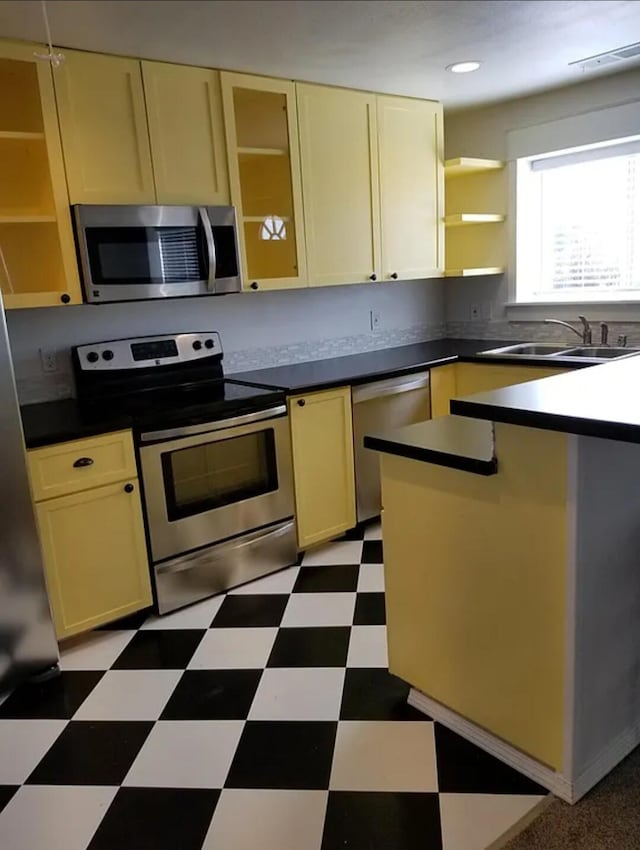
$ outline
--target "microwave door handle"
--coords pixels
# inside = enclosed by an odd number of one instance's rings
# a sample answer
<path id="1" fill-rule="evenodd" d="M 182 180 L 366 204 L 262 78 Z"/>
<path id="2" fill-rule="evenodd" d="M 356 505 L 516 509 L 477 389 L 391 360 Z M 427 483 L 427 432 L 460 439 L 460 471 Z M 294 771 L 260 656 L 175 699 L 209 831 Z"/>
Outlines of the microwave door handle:
<path id="1" fill-rule="evenodd" d="M 216 268 L 216 254 L 215 243 L 211 224 L 206 207 L 199 207 L 199 216 L 204 233 L 207 247 L 209 270 L 207 282 L 207 288 L 209 292 L 215 292 Z"/>

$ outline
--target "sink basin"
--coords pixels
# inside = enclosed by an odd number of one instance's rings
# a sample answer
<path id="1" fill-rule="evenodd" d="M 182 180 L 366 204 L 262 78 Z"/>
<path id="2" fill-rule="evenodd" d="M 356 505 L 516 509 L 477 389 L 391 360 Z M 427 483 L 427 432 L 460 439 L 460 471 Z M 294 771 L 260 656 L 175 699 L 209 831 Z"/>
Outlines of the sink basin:
<path id="1" fill-rule="evenodd" d="M 613 359 L 640 353 L 639 349 L 632 349 L 624 347 L 594 346 L 581 346 L 563 352 L 566 356 L 571 357 L 606 359 Z"/>
<path id="2" fill-rule="evenodd" d="M 614 359 L 640 354 L 640 349 L 609 346 L 580 346 L 564 345 L 553 343 L 523 343 L 480 352 L 484 355 L 534 357 L 539 357 L 581 359 L 589 359 L 594 361 Z"/>
<path id="3" fill-rule="evenodd" d="M 573 348 L 571 345 L 565 345 L 550 343 L 523 343 L 480 352 L 484 355 L 516 355 L 541 356 L 550 356 L 556 354 L 561 354 Z"/>

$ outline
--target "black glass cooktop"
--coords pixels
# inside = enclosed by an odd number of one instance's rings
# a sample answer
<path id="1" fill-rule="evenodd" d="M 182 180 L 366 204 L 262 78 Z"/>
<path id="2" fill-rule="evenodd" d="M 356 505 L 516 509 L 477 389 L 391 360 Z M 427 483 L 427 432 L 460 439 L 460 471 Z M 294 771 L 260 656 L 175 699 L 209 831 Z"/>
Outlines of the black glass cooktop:
<path id="1" fill-rule="evenodd" d="M 285 403 L 285 394 L 281 391 L 253 386 L 230 380 L 219 381 L 150 389 L 112 395 L 98 399 L 80 400 L 83 418 L 89 419 L 103 417 L 106 412 L 130 416 L 136 429 L 163 428 L 170 426 L 184 426 L 220 420 L 262 410 Z"/>

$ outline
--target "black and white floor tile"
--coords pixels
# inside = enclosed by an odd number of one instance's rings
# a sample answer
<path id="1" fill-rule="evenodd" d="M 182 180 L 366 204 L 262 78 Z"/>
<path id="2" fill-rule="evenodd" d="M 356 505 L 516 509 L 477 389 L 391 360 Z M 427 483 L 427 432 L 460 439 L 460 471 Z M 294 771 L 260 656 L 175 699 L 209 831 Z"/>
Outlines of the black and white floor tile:
<path id="1" fill-rule="evenodd" d="M 379 526 L 375 525 L 306 554 L 301 564 L 165 617 L 135 616 L 65 645 L 61 660 L 62 676 L 48 684 L 24 685 L 0 702 L 0 849 L 7 850 L 357 850 L 483 850 L 540 802 L 544 790 L 407 705 L 408 686 L 387 672 L 383 557 Z"/>

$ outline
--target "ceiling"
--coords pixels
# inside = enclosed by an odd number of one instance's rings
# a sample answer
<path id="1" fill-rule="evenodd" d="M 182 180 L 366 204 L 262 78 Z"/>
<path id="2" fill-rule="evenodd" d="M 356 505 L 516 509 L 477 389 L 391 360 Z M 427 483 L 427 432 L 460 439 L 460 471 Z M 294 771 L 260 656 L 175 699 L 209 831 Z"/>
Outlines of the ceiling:
<path id="1" fill-rule="evenodd" d="M 524 95 L 640 66 L 640 58 L 585 72 L 567 63 L 640 40 L 640 2 L 636 0 L 437 0 L 433 2 L 405 2 L 401 0 L 121 0 L 47 0 L 54 43 L 63 46 L 256 73 L 442 100 L 448 108 L 461 108 Z M 0 36 L 41 41 L 45 40 L 41 4 L 32 0 L 0 0 Z M 474 58 L 484 63 L 478 73 L 457 75 L 444 71 L 446 64 Z"/>

